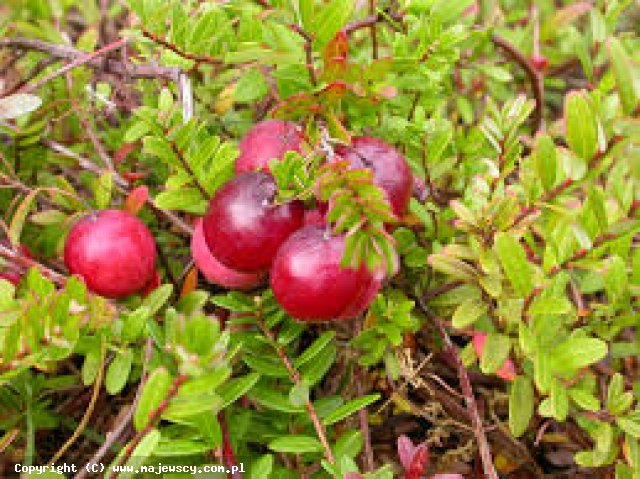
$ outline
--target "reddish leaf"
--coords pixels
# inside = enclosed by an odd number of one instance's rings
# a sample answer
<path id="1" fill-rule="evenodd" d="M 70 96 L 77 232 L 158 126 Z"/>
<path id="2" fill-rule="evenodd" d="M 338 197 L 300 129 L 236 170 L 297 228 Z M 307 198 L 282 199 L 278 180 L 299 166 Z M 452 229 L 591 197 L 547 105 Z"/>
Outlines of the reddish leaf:
<path id="1" fill-rule="evenodd" d="M 404 479 L 420 479 L 425 470 L 428 463 L 429 456 L 429 452 L 427 447 L 425 444 L 421 444 L 415 449 L 411 463 L 409 468 L 405 470 Z"/>
<path id="2" fill-rule="evenodd" d="M 405 434 L 397 438 L 397 449 L 399 458 L 402 465 L 405 470 L 409 469 L 416 449 L 411 440 Z"/>
<path id="3" fill-rule="evenodd" d="M 180 296 L 182 297 L 188 294 L 193 291 L 197 288 L 198 275 L 198 271 L 196 267 L 193 267 L 186 276 L 183 283 Z"/>
<path id="4" fill-rule="evenodd" d="M 113 158 L 114 163 L 117 165 L 123 162 L 127 157 L 134 149 L 137 143 L 125 143 L 114 153 Z"/>
<path id="5" fill-rule="evenodd" d="M 146 178 L 148 176 L 147 173 L 125 172 L 120 175 L 124 178 L 130 183 L 132 183 L 138 180 Z"/>
<path id="6" fill-rule="evenodd" d="M 337 59 L 347 59 L 349 46 L 348 43 L 348 35 L 343 31 L 339 31 L 336 35 L 327 45 L 324 50 L 323 54 L 323 58 L 325 63 L 331 62 Z"/>
<path id="7" fill-rule="evenodd" d="M 495 372 L 496 376 L 497 376 L 508 381 L 512 381 L 516 378 L 516 373 L 514 364 L 511 360 L 507 358 L 502 365 L 499 370 Z M 473 345 L 477 356 L 481 357 L 483 352 L 487 337 L 487 333 L 476 332 L 473 336 Z"/>
<path id="8" fill-rule="evenodd" d="M 128 195 L 123 206 L 123 210 L 127 211 L 133 215 L 137 215 L 148 199 L 149 198 L 149 194 L 147 186 L 141 186 L 133 189 Z"/>

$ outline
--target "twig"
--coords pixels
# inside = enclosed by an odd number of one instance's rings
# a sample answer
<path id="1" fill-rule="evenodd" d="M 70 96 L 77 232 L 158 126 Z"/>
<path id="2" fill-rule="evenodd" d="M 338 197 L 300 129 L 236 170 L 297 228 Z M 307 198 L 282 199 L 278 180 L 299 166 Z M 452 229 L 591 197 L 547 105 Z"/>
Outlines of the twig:
<path id="1" fill-rule="evenodd" d="M 49 464 L 54 465 L 66 452 L 80 436 L 86 427 L 93 412 L 98 398 L 104 375 L 106 344 L 103 338 L 101 350 L 101 362 L 94 383 L 92 395 L 88 406 L 80 422 L 72 435 L 49 461 Z"/>
<path id="2" fill-rule="evenodd" d="M 453 343 L 444 325 L 443 320 L 436 316 L 428 307 L 422 299 L 423 298 L 417 297 L 418 303 L 425 314 L 431 318 L 448 351 L 455 363 L 462 393 L 465 399 L 465 404 L 471 420 L 475 437 L 477 442 L 485 476 L 490 479 L 500 479 L 494 467 L 489 446 L 482 419 L 480 416 L 477 405 L 467 371 L 460 357 L 458 349 Z"/>
<path id="3" fill-rule="evenodd" d="M 277 342 L 274 335 L 268 328 L 262 318 L 258 316 L 256 321 L 260 329 L 272 344 L 277 354 L 286 368 L 293 383 L 297 385 L 300 384 L 301 380 L 299 373 L 293 366 L 282 347 Z M 306 408 L 314 427 L 317 435 L 323 447 L 325 456 L 328 462 L 335 463 L 334 457 L 327 439 L 325 430 L 311 401 L 307 399 L 306 404 Z"/>
<path id="4" fill-rule="evenodd" d="M 169 144 L 171 148 L 180 162 L 185 171 L 193 178 L 194 183 L 196 187 L 200 192 L 205 200 L 209 200 L 210 196 L 204 186 L 200 182 L 197 176 L 184 156 L 183 152 L 173 140 L 169 140 Z"/>
<path id="5" fill-rule="evenodd" d="M 454 289 L 465 284 L 465 282 L 461 280 L 456 280 L 451 282 L 443 284 L 439 286 L 428 291 L 422 295 L 422 300 L 426 302 L 438 296 Z"/>
<path id="6" fill-rule="evenodd" d="M 45 266 L 38 262 L 26 257 L 10 248 L 0 244 L 0 257 L 1 257 L 17 265 L 26 269 L 29 269 L 34 267 L 39 269 L 44 276 L 60 286 L 62 286 L 66 283 L 67 279 L 65 276 Z"/>
<path id="7" fill-rule="evenodd" d="M 358 414 L 360 426 L 360 431 L 364 440 L 364 472 L 373 472 L 375 468 L 373 449 L 372 447 L 368 413 L 367 408 L 359 408 Z M 355 380 L 356 392 L 359 398 L 365 395 L 364 381 L 365 377 L 365 369 L 356 363 L 356 376 Z M 359 335 L 362 330 L 362 324 L 363 320 L 359 319 L 356 325 L 356 329 L 354 332 L 354 337 Z"/>
<path id="8" fill-rule="evenodd" d="M 222 60 L 206 55 L 200 55 L 182 50 L 178 46 L 155 34 L 142 27 L 142 32 L 145 37 L 167 49 L 186 59 L 191 60 L 197 63 L 203 63 L 218 66 L 225 64 Z"/>
<path id="9" fill-rule="evenodd" d="M 161 402 L 156 409 L 149 414 L 148 422 L 144 428 L 136 434 L 126 447 L 124 453 L 116 462 L 114 465 L 114 474 L 112 478 L 118 477 L 120 471 L 118 466 L 123 465 L 131 456 L 143 438 L 149 434 L 155 426 L 156 423 L 167 408 L 172 399 L 177 395 L 179 390 L 183 383 L 187 381 L 188 376 L 184 374 L 179 374 L 173 381 L 166 397 Z"/>
<path id="10" fill-rule="evenodd" d="M 305 42 L 304 48 L 306 57 L 306 67 L 308 71 L 311 82 L 313 86 L 317 86 L 318 82 L 316 73 L 314 65 L 313 54 L 313 37 L 306 31 L 296 24 L 291 24 L 290 26 L 291 30 L 301 36 Z"/>
<path id="11" fill-rule="evenodd" d="M 147 367 L 152 358 L 153 350 L 153 338 L 148 338 L 146 343 L 145 354 L 143 365 L 144 370 L 133 401 L 128 410 L 125 416 L 120 422 L 114 430 L 107 434 L 106 440 L 94 455 L 89 462 L 91 464 L 101 463 L 103 458 L 115 443 L 122 435 L 131 422 L 140 397 L 148 376 L 148 371 Z M 88 472 L 85 468 L 80 468 L 78 473 L 74 477 L 74 479 L 85 479 Z"/>
<path id="12" fill-rule="evenodd" d="M 226 419 L 222 410 L 217 416 L 221 429 L 223 442 L 222 453 L 224 464 L 227 469 L 233 471 L 231 474 L 232 479 L 242 479 L 243 477 L 242 473 L 238 469 L 238 462 L 232 447 L 227 424 Z"/>
<path id="13" fill-rule="evenodd" d="M 500 47 L 517 63 L 522 67 L 529 79 L 535 100 L 534 133 L 543 130 L 544 87 L 543 77 L 540 72 L 536 69 L 528 58 L 506 39 L 494 33 L 490 36 L 494 44 Z"/>
<path id="14" fill-rule="evenodd" d="M 72 69 L 95 60 L 102 55 L 121 47 L 128 41 L 123 38 L 95 51 L 76 58 L 64 66 L 39 80 L 33 84 L 29 84 L 19 90 L 19 92 L 26 93 L 32 92 L 38 89 L 53 79 L 64 74 Z"/>
<path id="15" fill-rule="evenodd" d="M 56 152 L 65 156 L 75 159 L 80 167 L 88 171 L 90 171 L 98 175 L 102 174 L 102 169 L 94 163 L 62 145 L 49 139 L 43 138 L 40 143 Z M 150 198 L 146 203 L 156 216 L 161 216 L 168 220 L 183 233 L 189 236 L 193 233 L 192 227 L 185 222 L 179 217 L 170 211 L 159 208 Z M 129 186 L 129 182 L 116 172 L 113 172 L 113 179 L 116 186 L 121 192 L 126 193 L 130 191 Z"/>
<path id="16" fill-rule="evenodd" d="M 349 35 L 358 30 L 369 27 L 378 23 L 385 21 L 389 18 L 397 22 L 401 21 L 403 17 L 403 13 L 385 13 L 387 14 L 377 13 L 379 14 L 371 15 L 359 20 L 354 21 L 346 25 L 343 29 L 344 32 Z"/>
<path id="17" fill-rule="evenodd" d="M 178 67 L 167 67 L 150 64 L 142 64 L 136 65 L 109 59 L 92 58 L 82 64 L 94 69 L 132 78 L 163 79 L 177 82 L 181 71 Z M 68 46 L 49 43 L 34 39 L 18 37 L 12 38 L 4 38 L 0 39 L 0 48 L 4 47 L 9 48 L 19 48 L 37 51 L 48 54 L 57 58 L 73 61 L 86 56 L 86 53 Z"/>
<path id="18" fill-rule="evenodd" d="M 564 191 L 575 183 L 571 178 L 568 178 L 554 188 L 544 193 L 540 198 L 539 203 L 545 203 L 554 199 L 564 192 Z M 529 216 L 539 211 L 538 207 L 532 204 L 520 211 L 512 223 L 511 228 L 514 228 Z"/>

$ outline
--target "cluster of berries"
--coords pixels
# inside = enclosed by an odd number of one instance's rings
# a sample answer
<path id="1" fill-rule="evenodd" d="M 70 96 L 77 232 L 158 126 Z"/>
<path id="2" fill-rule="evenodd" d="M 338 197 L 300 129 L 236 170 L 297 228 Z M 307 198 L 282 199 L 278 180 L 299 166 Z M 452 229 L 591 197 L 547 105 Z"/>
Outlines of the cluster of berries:
<path id="1" fill-rule="evenodd" d="M 261 284 L 268 276 L 276 299 L 291 316 L 301 321 L 324 321 L 356 317 L 367 308 L 381 287 L 384 274 L 369 271 L 364 265 L 357 269 L 341 267 L 345 246 L 345 236 L 333 234 L 325 223 L 326 204 L 307 211 L 300 200 L 276 203 L 277 185 L 269 170 L 269 161 L 283 158 L 287 151 L 303 152 L 304 135 L 295 123 L 278 120 L 266 120 L 255 125 L 240 142 L 240 154 L 235 164 L 235 176 L 216 192 L 204 217 L 197 220 L 191 242 L 191 251 L 196 265 L 208 281 L 232 289 L 251 289 Z M 156 252 L 153 236 L 142 222 L 125 211 L 107 210 L 91 214 L 79 221 L 70 232 L 65 248 L 65 261 L 71 273 L 81 275 L 90 289 L 104 296 L 117 298 L 140 291 L 154 280 Z M 413 177 L 405 158 L 391 146 L 379 139 L 370 137 L 355 137 L 349 146 L 338 146 L 335 150 L 336 156 L 347 161 L 351 168 L 369 168 L 372 172 L 374 181 L 385 193 L 394 213 L 399 217 L 406 212 L 413 185 Z"/>

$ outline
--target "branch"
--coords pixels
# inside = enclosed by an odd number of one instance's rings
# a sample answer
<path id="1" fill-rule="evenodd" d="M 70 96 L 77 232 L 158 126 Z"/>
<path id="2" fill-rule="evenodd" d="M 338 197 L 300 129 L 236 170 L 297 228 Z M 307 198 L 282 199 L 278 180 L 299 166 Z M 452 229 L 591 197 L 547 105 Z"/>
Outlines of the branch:
<path id="1" fill-rule="evenodd" d="M 35 267 L 46 277 L 61 287 L 66 283 L 67 279 L 65 276 L 19 253 L 10 248 L 0 244 L 0 256 L 6 260 L 23 268 L 28 269 Z"/>
<path id="2" fill-rule="evenodd" d="M 362 19 L 354 21 L 346 25 L 343 30 L 347 35 L 349 35 L 358 30 L 365 28 L 372 27 L 378 23 L 383 22 L 389 19 L 389 18 L 397 22 L 401 21 L 403 17 L 403 13 L 379 13 L 376 15 L 371 15 Z"/>
<path id="3" fill-rule="evenodd" d="M 433 313 L 421 298 L 417 297 L 418 304 L 425 314 L 431 318 L 449 353 L 454 360 L 461 389 L 464 397 L 467 410 L 471 420 L 483 467 L 484 475 L 489 479 L 500 479 L 493 464 L 490 448 L 474 395 L 468 373 L 460 357 L 458 349 L 453 343 L 444 325 L 444 321 Z"/>
<path id="4" fill-rule="evenodd" d="M 210 56 L 196 54 L 182 50 L 176 45 L 160 37 L 144 28 L 142 28 L 142 32 L 145 37 L 167 49 L 186 59 L 191 60 L 197 63 L 203 63 L 217 66 L 221 66 L 225 63 L 221 60 Z"/>
<path id="5" fill-rule="evenodd" d="M 102 174 L 102 169 L 91 161 L 79 155 L 73 151 L 58 143 L 48 139 L 42 138 L 41 143 L 56 152 L 63 155 L 74 159 L 78 161 L 78 165 L 85 170 L 90 171 L 98 175 Z M 185 222 L 178 216 L 171 212 L 160 208 L 149 198 L 146 203 L 156 216 L 163 217 L 169 221 L 183 233 L 191 237 L 193 231 L 192 227 Z M 113 179 L 116 186 L 120 192 L 128 194 L 130 190 L 129 182 L 116 172 L 113 172 Z"/>
<path id="6" fill-rule="evenodd" d="M 543 129 L 544 88 L 543 79 L 543 75 L 536 69 L 528 58 L 506 39 L 496 34 L 492 34 L 491 39 L 495 45 L 499 46 L 506 52 L 508 56 L 522 67 L 529 79 L 535 100 L 534 134 Z"/>
<path id="7" fill-rule="evenodd" d="M 269 339 L 277 354 L 285 366 L 293 383 L 297 385 L 301 382 L 300 374 L 293 366 L 286 354 L 283 348 L 279 344 L 271 331 L 270 331 L 261 317 L 257 316 L 256 319 L 257 324 L 265 336 Z M 322 445 L 324 449 L 325 458 L 333 465 L 335 460 L 328 441 L 326 435 L 324 428 L 313 405 L 308 398 L 306 404 L 307 411 Z"/>
<path id="8" fill-rule="evenodd" d="M 150 64 L 143 64 L 135 65 L 110 59 L 91 58 L 83 63 L 86 66 L 102 71 L 132 78 L 139 78 L 156 79 L 160 78 L 177 82 L 181 72 L 180 68 L 172 67 L 167 67 Z M 44 42 L 39 40 L 19 37 L 13 38 L 4 38 L 0 39 L 0 47 L 11 48 L 25 49 L 37 51 L 48 54 L 57 58 L 72 61 L 88 56 L 86 53 L 68 46 Z"/>
<path id="9" fill-rule="evenodd" d="M 291 30 L 301 36 L 305 42 L 304 48 L 306 56 L 306 67 L 309 73 L 310 79 L 313 86 L 317 86 L 318 82 L 316 73 L 314 65 L 313 54 L 313 36 L 311 35 L 299 26 L 295 24 L 290 25 Z"/>

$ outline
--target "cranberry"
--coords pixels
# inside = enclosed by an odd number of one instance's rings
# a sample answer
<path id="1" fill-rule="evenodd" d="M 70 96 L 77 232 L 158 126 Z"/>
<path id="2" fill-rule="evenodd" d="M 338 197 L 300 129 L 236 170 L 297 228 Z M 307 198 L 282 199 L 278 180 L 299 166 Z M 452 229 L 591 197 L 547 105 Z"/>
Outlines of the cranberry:
<path id="1" fill-rule="evenodd" d="M 310 210 L 306 210 L 304 214 L 304 226 L 313 225 L 313 226 L 324 227 L 326 226 L 326 214 L 329 206 L 325 203 L 321 203 L 314 209 Z"/>
<path id="2" fill-rule="evenodd" d="M 65 264 L 71 273 L 81 276 L 90 290 L 105 297 L 118 298 L 138 292 L 153 279 L 155 272 L 156 248 L 153 236 L 146 226 L 137 218 L 129 213 L 121 210 L 103 210 L 88 215 L 78 221 L 71 230 L 67 238 L 64 253 Z"/>
<path id="3" fill-rule="evenodd" d="M 394 213 L 398 216 L 402 216 L 406 211 L 411 195 L 414 181 L 412 173 L 405 158 L 394 148 L 378 138 L 370 137 L 353 137 L 351 146 L 338 146 L 335 151 L 342 157 L 348 160 L 353 168 L 370 168 L 373 172 L 374 182 L 385 191 Z"/>
<path id="4" fill-rule="evenodd" d="M 274 158 L 281 159 L 287 151 L 293 151 L 300 152 L 303 136 L 301 131 L 295 123 L 281 120 L 270 119 L 258 123 L 253 126 L 239 143 L 240 154 L 235 163 L 235 173 L 243 173 L 258 170 L 269 172 L 268 162 Z"/>
<path id="5" fill-rule="evenodd" d="M 20 282 L 21 278 L 21 276 L 19 273 L 11 271 L 2 271 L 4 272 L 0 272 L 0 279 L 4 279 L 17 286 Z"/>
<path id="6" fill-rule="evenodd" d="M 211 200 L 208 211 L 203 220 L 203 229 L 206 242 L 212 254 L 226 267 L 242 272 L 256 272 L 265 271 L 269 268 L 278 249 L 288 236 L 302 226 L 304 213 L 303 205 L 299 200 L 278 205 L 273 202 L 277 189 L 275 182 L 271 176 L 262 172 L 242 173 L 222 187 Z"/>
<path id="7" fill-rule="evenodd" d="M 340 265 L 345 249 L 345 236 L 332 236 L 324 229 L 314 226 L 307 226 L 292 235 L 281 247 L 274 261 L 271 272 L 271 285 L 276 299 L 289 315 L 299 320 L 308 321 L 326 321 L 334 319 L 347 319 L 355 317 L 367 308 L 380 287 L 380 278 L 375 278 L 363 267 L 358 269 L 344 268 Z"/>
<path id="8" fill-rule="evenodd" d="M 236 289 L 249 289 L 258 285 L 262 279 L 262 275 L 258 273 L 244 273 L 236 271 L 226 267 L 212 255 L 205 241 L 202 223 L 202 218 L 196 221 L 194 232 L 191 239 L 191 252 L 195 263 L 198 269 L 205 277 L 209 282 L 214 283 L 227 288 Z"/>

